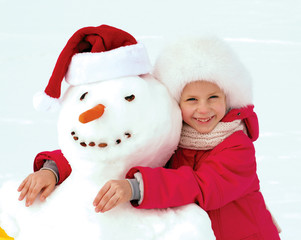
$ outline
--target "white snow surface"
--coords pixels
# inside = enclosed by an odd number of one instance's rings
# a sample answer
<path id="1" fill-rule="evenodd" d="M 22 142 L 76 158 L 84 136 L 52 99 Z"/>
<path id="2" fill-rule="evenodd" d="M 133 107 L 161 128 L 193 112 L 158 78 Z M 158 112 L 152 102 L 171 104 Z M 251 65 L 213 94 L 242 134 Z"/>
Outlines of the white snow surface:
<path id="1" fill-rule="evenodd" d="M 0 119 L 1 145 L 0 182 L 13 178 L 23 178 L 31 172 L 34 156 L 40 151 L 57 149 L 58 145 L 56 128 L 58 113 L 39 113 L 32 108 L 32 97 L 36 92 L 44 89 L 60 52 L 71 35 L 81 27 L 107 24 L 123 29 L 145 43 L 153 63 L 165 40 L 181 36 L 213 33 L 227 40 L 238 54 L 251 73 L 254 80 L 253 86 L 255 107 L 260 123 L 260 137 L 255 144 L 257 152 L 258 172 L 261 182 L 261 190 L 272 213 L 282 228 L 281 239 L 297 240 L 301 234 L 301 175 L 299 171 L 301 164 L 301 129 L 299 123 L 301 116 L 300 110 L 301 66 L 301 2 L 297 0 L 268 0 L 262 1 L 230 0 L 226 1 L 214 0 L 210 1 L 198 0 L 176 1 L 166 0 L 140 1 L 136 0 L 122 1 L 67 0 L 63 1 L 55 0 L 46 2 L 34 0 L 20 1 L 0 0 L 0 42 L 1 46 L 0 65 L 0 100 L 1 104 Z"/>

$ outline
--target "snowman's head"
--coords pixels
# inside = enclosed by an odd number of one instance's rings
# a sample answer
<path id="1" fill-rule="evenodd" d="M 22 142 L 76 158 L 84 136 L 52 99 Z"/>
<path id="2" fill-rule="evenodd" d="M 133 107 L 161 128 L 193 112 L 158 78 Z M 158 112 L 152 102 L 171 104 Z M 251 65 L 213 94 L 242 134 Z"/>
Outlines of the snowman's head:
<path id="1" fill-rule="evenodd" d="M 134 76 L 115 79 L 89 84 L 78 86 L 71 86 L 66 92 L 62 100 L 62 107 L 58 123 L 59 144 L 64 154 L 72 165 L 73 159 L 80 160 L 95 164 L 116 164 L 126 168 L 133 166 L 139 165 L 155 167 L 164 165 L 176 148 L 179 140 L 182 122 L 180 110 L 175 100 L 171 98 L 166 88 L 150 75 L 143 75 L 143 77 Z"/>

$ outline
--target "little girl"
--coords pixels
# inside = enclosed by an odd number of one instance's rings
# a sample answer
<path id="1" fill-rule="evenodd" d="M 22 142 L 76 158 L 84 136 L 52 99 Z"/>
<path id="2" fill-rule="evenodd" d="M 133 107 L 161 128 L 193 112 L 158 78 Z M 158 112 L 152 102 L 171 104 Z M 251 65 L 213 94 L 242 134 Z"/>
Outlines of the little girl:
<path id="1" fill-rule="evenodd" d="M 267 209 L 262 195 L 260 191 L 259 181 L 256 171 L 255 149 L 253 143 L 258 137 L 259 132 L 257 116 L 253 110 L 252 100 L 251 79 L 247 72 L 236 56 L 222 40 L 212 37 L 181 40 L 171 45 L 161 53 L 157 61 L 154 70 L 155 77 L 165 84 L 171 94 L 179 103 L 182 112 L 183 122 L 182 134 L 178 148 L 165 168 L 133 167 L 128 173 L 125 180 L 113 180 L 108 182 L 99 192 L 94 201 L 96 212 L 105 212 L 123 202 L 130 201 L 134 207 L 143 209 L 175 207 L 191 203 L 196 203 L 207 212 L 212 222 L 212 228 L 217 240 L 260 239 L 268 239 L 273 240 L 280 239 L 270 213 Z M 68 166 L 67 161 L 62 155 L 60 151 L 40 153 L 35 160 L 36 170 L 42 167 L 45 159 L 52 160 L 57 164 L 58 181 L 62 182 L 71 172 L 64 170 L 63 165 Z M 42 188 L 33 186 L 45 186 L 46 178 L 35 177 L 39 171 L 24 180 L 19 189 L 21 193 L 20 200 L 27 196 L 29 206 Z"/>

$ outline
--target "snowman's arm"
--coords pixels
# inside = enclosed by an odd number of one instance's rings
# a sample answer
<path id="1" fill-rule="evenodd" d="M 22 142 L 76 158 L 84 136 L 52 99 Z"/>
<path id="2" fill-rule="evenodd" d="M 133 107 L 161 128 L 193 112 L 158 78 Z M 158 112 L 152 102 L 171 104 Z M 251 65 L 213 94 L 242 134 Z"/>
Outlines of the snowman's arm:
<path id="1" fill-rule="evenodd" d="M 34 171 L 38 171 L 39 170 L 43 167 L 46 160 L 50 160 L 54 161 L 58 169 L 59 176 L 59 180 L 57 184 L 59 184 L 63 182 L 71 173 L 72 170 L 70 165 L 68 161 L 64 156 L 61 151 L 62 150 L 56 150 L 54 151 L 47 151 L 39 153 L 35 158 L 34 163 Z"/>

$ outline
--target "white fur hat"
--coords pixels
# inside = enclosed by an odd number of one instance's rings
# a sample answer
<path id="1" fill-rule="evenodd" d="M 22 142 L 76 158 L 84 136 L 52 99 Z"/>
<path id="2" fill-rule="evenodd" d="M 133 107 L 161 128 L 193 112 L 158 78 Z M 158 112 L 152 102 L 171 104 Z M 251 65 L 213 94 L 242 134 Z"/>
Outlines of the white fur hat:
<path id="1" fill-rule="evenodd" d="M 222 40 L 216 37 L 208 36 L 210 37 L 204 37 L 184 39 L 178 41 L 165 48 L 159 56 L 155 64 L 153 73 L 156 78 L 166 85 L 173 97 L 179 102 L 183 88 L 188 83 L 199 80 L 203 80 L 215 83 L 223 90 L 226 96 L 227 104 L 228 108 L 239 108 L 252 104 L 252 84 L 250 75 L 231 48 Z"/>

